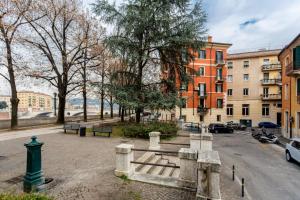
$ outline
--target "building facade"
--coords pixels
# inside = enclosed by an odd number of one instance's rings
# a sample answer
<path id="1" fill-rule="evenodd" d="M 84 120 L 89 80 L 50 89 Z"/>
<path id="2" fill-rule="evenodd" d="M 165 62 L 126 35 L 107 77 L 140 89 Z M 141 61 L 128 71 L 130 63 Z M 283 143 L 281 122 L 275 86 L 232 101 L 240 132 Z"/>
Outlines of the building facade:
<path id="1" fill-rule="evenodd" d="M 281 51 L 278 57 L 283 67 L 283 72 L 282 70 L 283 75 L 282 82 L 283 86 L 282 93 L 283 91 L 282 106 L 282 135 L 287 138 L 300 137 L 300 33 L 296 38 Z"/>
<path id="2" fill-rule="evenodd" d="M 177 119 L 181 117 L 188 122 L 199 122 L 207 124 L 214 122 L 224 122 L 226 115 L 224 106 L 224 102 L 226 102 L 226 95 L 227 87 L 225 79 L 227 74 L 226 62 L 227 58 L 227 51 L 231 44 L 223 43 L 213 42 L 211 36 L 209 36 L 205 47 L 193 53 L 194 60 L 188 64 L 186 71 L 192 81 L 187 84 L 178 83 L 181 85 L 180 96 L 182 96 L 183 102 L 182 107 L 176 107 L 175 115 Z"/>
<path id="3" fill-rule="evenodd" d="M 232 54 L 228 55 L 227 69 L 228 67 L 227 84 L 227 102 L 226 109 L 227 121 L 239 122 L 248 126 L 257 126 L 259 122 L 265 121 L 266 122 L 272 122 L 281 125 L 281 109 L 282 105 L 281 100 L 282 87 L 281 72 L 281 66 L 278 60 L 278 55 L 281 50 L 261 50 L 261 51 Z"/>
<path id="4" fill-rule="evenodd" d="M 7 95 L 0 95 L 0 102 L 6 102 L 6 103 L 8 107 L 4 108 L 5 109 L 0 109 L 0 120 L 3 120 L 10 119 L 10 112 L 11 104 L 10 100 L 11 96 Z"/>
<path id="5" fill-rule="evenodd" d="M 37 92 L 29 91 L 21 91 L 17 93 L 17 96 L 20 101 L 19 102 L 18 112 L 33 112 L 44 111 L 51 112 L 52 110 L 52 102 L 53 98 L 49 95 Z"/>

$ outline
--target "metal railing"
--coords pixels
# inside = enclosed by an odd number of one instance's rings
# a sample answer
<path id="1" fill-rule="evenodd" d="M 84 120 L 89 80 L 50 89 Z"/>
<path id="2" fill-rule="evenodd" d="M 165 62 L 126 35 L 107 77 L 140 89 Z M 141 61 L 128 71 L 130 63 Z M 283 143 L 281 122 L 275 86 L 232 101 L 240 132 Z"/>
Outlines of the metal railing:
<path id="1" fill-rule="evenodd" d="M 207 113 L 209 108 L 205 107 L 199 107 L 198 105 L 197 109 L 197 113 Z"/>
<path id="2" fill-rule="evenodd" d="M 277 84 L 281 84 L 282 82 L 282 80 L 280 79 L 263 79 L 262 78 L 261 83 L 267 85 Z"/>
<path id="3" fill-rule="evenodd" d="M 286 66 L 286 74 L 287 76 L 296 74 L 300 74 L 300 62 L 294 63 L 296 62 L 292 62 Z"/>
<path id="4" fill-rule="evenodd" d="M 281 64 L 279 63 L 275 63 L 273 64 L 266 64 L 262 65 L 262 71 L 266 71 L 277 70 L 281 70 Z"/>
<path id="5" fill-rule="evenodd" d="M 261 96 L 262 100 L 281 100 L 282 96 L 281 94 L 262 94 Z"/>

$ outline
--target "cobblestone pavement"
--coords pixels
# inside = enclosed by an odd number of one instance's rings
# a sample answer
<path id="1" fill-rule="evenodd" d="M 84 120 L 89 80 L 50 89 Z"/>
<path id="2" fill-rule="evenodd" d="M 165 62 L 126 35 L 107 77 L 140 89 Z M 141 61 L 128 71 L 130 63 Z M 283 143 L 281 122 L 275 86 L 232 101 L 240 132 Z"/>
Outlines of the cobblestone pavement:
<path id="1" fill-rule="evenodd" d="M 134 144 L 138 148 L 144 148 L 148 147 L 148 141 L 117 138 L 93 137 L 86 137 L 82 138 L 75 135 L 60 132 L 44 135 L 39 135 L 38 139 L 44 143 L 42 154 L 44 175 L 54 179 L 47 187 L 46 193 L 58 200 L 71 200 L 75 199 L 90 200 L 132 200 L 137 200 L 141 199 L 148 200 L 186 200 L 195 198 L 195 193 L 184 190 L 125 180 L 115 177 L 113 173 L 115 166 L 115 146 L 121 143 L 125 142 Z M 0 141 L 0 192 L 21 192 L 22 188 L 22 176 L 25 172 L 26 150 L 23 144 L 31 139 L 27 138 L 20 138 L 12 140 Z M 229 200 L 238 199 L 231 195 L 232 187 L 225 181 L 230 177 L 225 174 L 221 176 L 222 190 L 222 197 Z M 185 137 L 179 137 L 173 141 L 188 143 L 189 138 Z M 168 145 L 161 147 L 165 149 L 179 149 L 180 146 Z M 138 157 L 142 154 L 136 153 L 134 157 Z"/>

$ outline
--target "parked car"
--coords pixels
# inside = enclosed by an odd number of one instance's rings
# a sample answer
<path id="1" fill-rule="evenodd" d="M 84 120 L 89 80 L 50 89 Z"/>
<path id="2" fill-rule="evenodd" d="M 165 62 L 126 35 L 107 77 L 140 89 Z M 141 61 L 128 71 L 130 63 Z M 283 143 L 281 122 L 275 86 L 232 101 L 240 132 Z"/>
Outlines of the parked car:
<path id="1" fill-rule="evenodd" d="M 213 124 L 209 124 L 208 129 L 210 133 L 233 133 L 234 131 L 235 130 L 231 127 L 224 125 L 226 124 L 216 123 L 211 123 Z"/>
<path id="2" fill-rule="evenodd" d="M 237 122 L 231 121 L 230 121 L 226 123 L 226 125 L 234 129 L 235 130 L 244 130 L 248 127 L 244 125 Z"/>
<path id="3" fill-rule="evenodd" d="M 271 122 L 261 122 L 258 124 L 259 128 L 264 128 L 262 127 L 267 128 L 279 128 L 280 126 Z"/>
<path id="4" fill-rule="evenodd" d="M 295 138 L 291 140 L 291 142 L 286 144 L 286 160 L 290 162 L 293 160 L 298 161 L 296 162 L 300 162 L 300 138 Z"/>

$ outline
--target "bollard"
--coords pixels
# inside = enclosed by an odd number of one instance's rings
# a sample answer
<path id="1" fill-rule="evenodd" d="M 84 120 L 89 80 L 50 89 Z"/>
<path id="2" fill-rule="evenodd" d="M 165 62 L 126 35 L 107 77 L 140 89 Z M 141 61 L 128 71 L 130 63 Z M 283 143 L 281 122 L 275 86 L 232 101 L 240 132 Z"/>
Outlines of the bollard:
<path id="1" fill-rule="evenodd" d="M 242 178 L 242 197 L 244 197 L 244 178 Z"/>
<path id="2" fill-rule="evenodd" d="M 232 179 L 234 182 L 235 178 L 235 166 L 233 164 L 232 169 Z"/>
<path id="3" fill-rule="evenodd" d="M 150 140 L 149 149 L 154 150 L 159 150 L 160 148 L 160 132 L 150 132 L 149 134 L 149 138 Z"/>
<path id="4" fill-rule="evenodd" d="M 42 142 L 38 142 L 36 136 L 31 137 L 32 141 L 29 143 L 24 144 L 24 145 L 27 149 L 27 158 L 26 175 L 24 176 L 23 183 L 23 191 L 28 193 L 33 192 L 40 191 L 43 189 L 42 186 L 45 182 L 45 179 L 43 175 L 41 161 L 41 148 L 43 144 Z"/>

